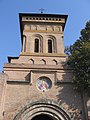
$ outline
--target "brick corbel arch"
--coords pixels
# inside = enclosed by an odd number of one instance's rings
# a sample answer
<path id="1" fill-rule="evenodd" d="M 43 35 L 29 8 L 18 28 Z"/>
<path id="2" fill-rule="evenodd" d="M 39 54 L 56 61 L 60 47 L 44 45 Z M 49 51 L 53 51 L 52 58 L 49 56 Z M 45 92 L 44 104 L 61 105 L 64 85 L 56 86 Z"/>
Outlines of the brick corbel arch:
<path id="1" fill-rule="evenodd" d="M 45 115 L 49 116 L 53 119 L 51 120 L 71 120 L 70 116 L 55 102 L 54 102 L 51 100 L 38 100 L 40 101 L 36 101 L 31 103 L 27 105 L 20 111 L 18 112 L 20 113 L 17 113 L 13 120 L 32 120 L 35 116 L 42 115 L 42 114 Z"/>

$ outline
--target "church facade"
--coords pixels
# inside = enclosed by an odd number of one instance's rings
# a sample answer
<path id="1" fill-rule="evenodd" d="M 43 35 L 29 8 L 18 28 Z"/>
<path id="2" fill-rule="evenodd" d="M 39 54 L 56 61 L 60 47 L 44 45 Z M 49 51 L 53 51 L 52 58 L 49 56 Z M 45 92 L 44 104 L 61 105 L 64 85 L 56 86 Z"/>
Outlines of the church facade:
<path id="1" fill-rule="evenodd" d="M 22 49 L 22 50 L 19 56 L 20 57 L 8 57 L 8 63 L 5 63 L 4 66 L 3 73 L 0 74 L 0 116 L 1 120 L 88 120 L 89 118 L 90 101 L 88 99 L 87 105 L 85 105 L 85 100 L 82 100 L 81 94 L 77 92 L 73 89 L 74 85 L 72 81 L 72 75 L 73 75 L 72 71 L 68 66 L 66 62 L 67 61 L 66 56 L 64 52 L 64 46 L 63 42 L 64 36 L 64 30 L 68 15 L 47 14 L 43 14 L 23 13 L 19 13 L 21 37 Z"/>

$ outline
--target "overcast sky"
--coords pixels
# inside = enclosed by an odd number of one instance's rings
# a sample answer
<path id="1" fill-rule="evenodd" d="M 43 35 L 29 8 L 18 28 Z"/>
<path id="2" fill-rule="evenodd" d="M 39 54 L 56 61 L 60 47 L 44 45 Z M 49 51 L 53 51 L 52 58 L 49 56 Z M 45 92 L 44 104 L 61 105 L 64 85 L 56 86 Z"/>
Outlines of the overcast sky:
<path id="1" fill-rule="evenodd" d="M 0 0 L 0 72 L 1 70 L 2 72 L 4 63 L 8 62 L 7 60 L 7 56 L 13 56 L 18 57 L 21 51 L 21 42 L 20 33 L 19 18 L 18 13 L 40 13 L 39 9 L 42 8 L 46 9 L 45 10 L 44 13 L 49 14 L 63 14 L 68 15 L 68 17 L 64 33 L 64 45 L 67 46 L 74 43 L 78 38 L 79 38 L 81 29 L 85 27 L 86 22 L 90 20 L 90 0 Z"/>

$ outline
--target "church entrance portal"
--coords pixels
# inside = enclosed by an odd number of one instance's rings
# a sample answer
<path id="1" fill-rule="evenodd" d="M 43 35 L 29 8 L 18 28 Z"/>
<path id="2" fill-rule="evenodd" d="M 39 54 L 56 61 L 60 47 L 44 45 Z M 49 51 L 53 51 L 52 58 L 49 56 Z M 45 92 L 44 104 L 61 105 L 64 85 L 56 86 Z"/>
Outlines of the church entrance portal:
<path id="1" fill-rule="evenodd" d="M 71 120 L 70 115 L 69 117 L 68 113 L 65 112 L 57 103 L 50 100 L 41 100 L 33 102 L 32 102 L 27 105 L 21 110 L 19 112 L 14 118 L 13 120 Z"/>

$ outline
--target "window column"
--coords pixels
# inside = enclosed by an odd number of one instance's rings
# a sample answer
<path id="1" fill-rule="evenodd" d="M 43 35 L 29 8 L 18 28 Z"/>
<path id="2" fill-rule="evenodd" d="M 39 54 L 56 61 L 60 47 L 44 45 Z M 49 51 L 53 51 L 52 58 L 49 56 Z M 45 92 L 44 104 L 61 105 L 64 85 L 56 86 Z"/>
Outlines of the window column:
<path id="1" fill-rule="evenodd" d="M 26 36 L 23 36 L 23 43 L 22 48 L 22 52 L 26 52 Z"/>

